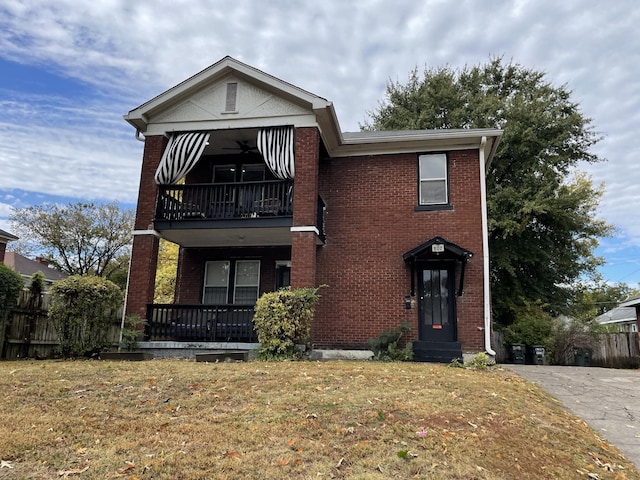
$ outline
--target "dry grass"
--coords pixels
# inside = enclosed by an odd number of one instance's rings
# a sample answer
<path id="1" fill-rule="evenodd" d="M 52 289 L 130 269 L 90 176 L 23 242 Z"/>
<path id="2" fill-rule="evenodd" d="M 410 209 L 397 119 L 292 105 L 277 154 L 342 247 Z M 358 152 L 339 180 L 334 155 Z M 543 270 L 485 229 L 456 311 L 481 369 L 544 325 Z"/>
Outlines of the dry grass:
<path id="1" fill-rule="evenodd" d="M 471 371 L 430 364 L 356 362 L 264 362 L 208 364 L 182 360 L 156 360 L 147 362 L 121 363 L 93 361 L 28 361 L 0 363 L 1 412 L 0 437 L 0 458 L 14 468 L 0 468 L 0 478 L 23 479 L 77 478 L 82 479 L 229 479 L 340 478 L 363 479 L 413 478 L 432 479 L 536 479 L 559 478 L 640 479 L 640 473 L 612 447 L 538 388 L 506 371 Z"/>

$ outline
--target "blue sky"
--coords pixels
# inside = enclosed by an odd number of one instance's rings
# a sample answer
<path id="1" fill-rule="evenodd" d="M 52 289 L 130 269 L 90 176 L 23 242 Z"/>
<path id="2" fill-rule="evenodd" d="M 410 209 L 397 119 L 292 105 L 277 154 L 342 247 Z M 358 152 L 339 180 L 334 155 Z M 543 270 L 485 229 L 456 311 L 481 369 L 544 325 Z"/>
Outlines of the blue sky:
<path id="1" fill-rule="evenodd" d="M 592 151 L 608 161 L 583 167 L 597 184 L 606 183 L 598 215 L 617 227 L 614 238 L 603 239 L 597 252 L 607 260 L 601 274 L 608 281 L 640 286 L 640 190 L 637 185 L 640 178 L 640 33 L 640 4 L 635 0 L 616 0 L 605 5 L 595 0 L 482 0 L 370 0 L 307 2 L 287 0 L 193 0 L 189 1 L 73 0 L 0 0 L 0 228 L 11 231 L 7 218 L 12 208 L 50 202 L 119 200 L 124 207 L 135 204 L 143 145 L 134 138 L 134 130 L 121 119 L 124 113 L 228 55 L 334 102 L 342 130 L 354 132 L 383 97 L 388 80 L 404 82 L 413 68 L 445 66 L 456 68 L 484 63 L 493 55 L 546 72 L 550 82 L 569 85 L 575 100 L 604 138 Z"/>

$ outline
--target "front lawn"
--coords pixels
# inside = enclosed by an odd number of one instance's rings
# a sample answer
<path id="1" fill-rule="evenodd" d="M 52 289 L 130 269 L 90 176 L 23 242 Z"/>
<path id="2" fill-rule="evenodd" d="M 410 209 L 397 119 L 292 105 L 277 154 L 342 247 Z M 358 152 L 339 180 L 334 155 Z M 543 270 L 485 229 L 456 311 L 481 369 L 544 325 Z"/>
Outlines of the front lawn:
<path id="1" fill-rule="evenodd" d="M 31 479 L 77 478 L 82 479 L 233 479 L 336 478 L 365 479 L 414 478 L 429 479 L 640 479 L 640 473 L 615 449 L 580 420 L 564 411 L 558 402 L 533 385 L 504 370 L 476 371 L 431 364 L 359 362 L 300 362 L 198 363 L 186 360 L 156 360 L 144 362 L 71 361 L 21 361 L 0 363 L 0 461 L 0 478 Z"/>

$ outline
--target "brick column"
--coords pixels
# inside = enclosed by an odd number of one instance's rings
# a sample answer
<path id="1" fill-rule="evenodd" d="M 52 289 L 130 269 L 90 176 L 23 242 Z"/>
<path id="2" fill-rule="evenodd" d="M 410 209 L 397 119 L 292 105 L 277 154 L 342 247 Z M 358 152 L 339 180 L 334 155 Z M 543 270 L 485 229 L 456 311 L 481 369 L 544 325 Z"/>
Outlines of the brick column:
<path id="1" fill-rule="evenodd" d="M 153 302 L 155 285 L 159 240 L 157 236 L 153 234 L 153 221 L 155 213 L 157 193 L 158 190 L 154 180 L 154 176 L 162 156 L 167 140 L 162 136 L 146 137 L 144 150 L 134 231 L 134 239 L 132 249 L 125 311 L 127 315 L 136 314 L 144 317 L 146 313 L 146 305 Z"/>
<path id="2" fill-rule="evenodd" d="M 293 227 L 292 233 L 291 268 L 291 288 L 310 287 L 316 286 L 316 235 L 311 228 L 316 226 L 318 191 L 319 135 L 317 128 L 297 128 L 295 134 L 295 163 Z"/>

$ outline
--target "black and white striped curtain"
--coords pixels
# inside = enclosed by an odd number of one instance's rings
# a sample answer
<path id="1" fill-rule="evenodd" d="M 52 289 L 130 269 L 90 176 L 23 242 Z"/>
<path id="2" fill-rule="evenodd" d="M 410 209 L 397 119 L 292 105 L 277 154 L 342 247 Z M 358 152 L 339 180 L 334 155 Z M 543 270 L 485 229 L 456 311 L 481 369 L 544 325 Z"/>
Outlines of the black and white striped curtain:
<path id="1" fill-rule="evenodd" d="M 294 178 L 294 126 L 286 126 L 261 129 L 258 133 L 257 140 L 257 148 L 262 155 L 268 167 L 277 178 L 285 180 Z"/>
<path id="2" fill-rule="evenodd" d="M 182 178 L 188 174 L 199 160 L 209 140 L 210 134 L 205 132 L 190 132 L 188 133 L 172 134 L 163 154 L 162 158 L 155 175 L 155 182 L 159 185 L 170 185 L 175 184 Z"/>

